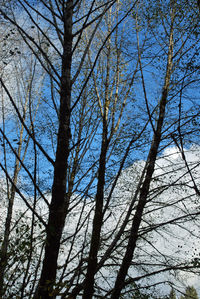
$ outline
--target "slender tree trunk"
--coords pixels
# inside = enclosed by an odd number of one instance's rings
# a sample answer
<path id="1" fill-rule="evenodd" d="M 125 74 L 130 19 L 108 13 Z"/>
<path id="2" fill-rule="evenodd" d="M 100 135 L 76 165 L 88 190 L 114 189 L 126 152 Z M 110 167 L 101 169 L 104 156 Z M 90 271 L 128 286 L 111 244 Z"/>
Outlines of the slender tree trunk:
<path id="1" fill-rule="evenodd" d="M 85 282 L 85 286 L 84 290 L 83 299 L 91 299 L 93 295 L 94 277 L 96 272 L 97 264 L 97 257 L 99 248 L 101 231 L 103 219 L 103 208 L 104 190 L 105 180 L 106 160 L 106 156 L 108 144 L 107 138 L 107 134 L 103 133 L 103 137 L 102 141 L 101 152 L 99 163 L 98 183 L 97 188 L 97 192 L 95 200 L 96 200 L 95 213 L 93 221 L 93 227 L 91 243 L 89 255 L 88 265 L 86 277 Z"/>
<path id="2" fill-rule="evenodd" d="M 157 130 L 149 153 L 147 170 L 146 171 L 146 175 L 143 183 L 141 189 L 137 207 L 133 220 L 131 228 L 130 235 L 125 255 L 116 280 L 114 290 L 111 299 L 116 299 L 120 298 L 121 291 L 124 285 L 124 283 L 129 267 L 131 263 L 136 245 L 138 234 L 139 229 L 142 219 L 142 217 L 149 191 L 151 181 L 154 170 L 158 149 L 161 139 L 161 134 L 159 134 Z M 166 98 L 166 92 L 163 92 L 163 103 L 162 107 L 165 108 Z M 162 122 L 160 122 L 160 127 L 159 132 L 162 127 Z"/>
<path id="3" fill-rule="evenodd" d="M 105 180 L 106 166 L 106 157 L 109 143 L 108 136 L 108 117 L 110 101 L 109 95 L 110 73 L 110 61 L 111 47 L 110 49 L 111 42 L 111 38 L 108 39 L 107 48 L 108 49 L 107 58 L 106 78 L 105 87 L 105 100 L 103 108 L 101 102 L 99 102 L 101 115 L 102 115 L 103 129 L 102 136 L 101 151 L 100 155 L 98 177 L 97 190 L 95 200 L 96 200 L 95 211 L 93 222 L 93 226 L 91 242 L 88 263 L 87 271 L 83 296 L 83 299 L 92 299 L 94 291 L 94 281 L 95 275 L 97 268 L 97 259 L 100 242 L 101 231 L 103 222 L 103 215 L 104 193 Z M 111 21 L 110 23 L 111 9 L 109 12 L 109 16 L 108 33 L 110 33 Z"/>
<path id="4" fill-rule="evenodd" d="M 15 188 L 13 184 L 11 187 L 11 191 L 8 200 L 8 206 L 6 219 L 5 226 L 4 236 L 1 248 L 0 255 L 0 297 L 1 299 L 4 294 L 4 276 L 7 264 L 8 256 L 8 252 L 9 240 L 11 224 L 13 208 L 14 201 L 15 195 Z M 14 184 L 16 185 L 18 177 L 19 169 L 19 161 L 16 161 L 16 162 L 13 179 Z"/>
<path id="5" fill-rule="evenodd" d="M 47 236 L 46 240 L 45 253 L 41 275 L 37 289 L 34 297 L 35 299 L 44 298 L 55 298 L 52 293 L 55 282 L 57 269 L 57 262 L 59 251 L 61 238 L 67 212 L 68 206 L 68 198 L 66 195 L 66 181 L 68 164 L 69 150 L 69 142 L 71 137 L 70 124 L 71 87 L 71 72 L 72 50 L 72 25 L 73 5 L 73 1 L 71 0 L 66 3 L 64 10 L 64 39 L 62 63 L 61 85 L 60 96 L 60 103 L 59 126 L 57 141 L 57 147 L 55 164 L 54 169 L 54 179 L 52 189 L 52 200 L 50 206 L 49 216 L 47 228 Z"/>
<path id="6" fill-rule="evenodd" d="M 156 159 L 158 151 L 162 136 L 162 130 L 166 107 L 171 75 L 172 71 L 173 49 L 173 34 L 174 14 L 174 10 L 172 6 L 171 25 L 171 30 L 169 40 L 168 58 L 166 72 L 165 80 L 159 107 L 159 114 L 156 127 L 153 138 L 147 161 L 146 174 L 144 180 L 142 184 L 137 207 L 132 223 L 129 239 L 125 254 L 121 265 L 118 273 L 111 299 L 116 299 L 120 298 L 121 290 L 123 289 L 126 276 L 131 263 L 136 246 L 138 235 L 139 228 L 142 220 L 143 212 L 146 204 L 152 178 L 154 172 L 155 164 Z"/>
<path id="7" fill-rule="evenodd" d="M 7 213 L 6 217 L 4 234 L 2 243 L 0 251 L 0 297 L 1 299 L 4 294 L 4 277 L 7 264 L 8 256 L 8 250 L 10 233 L 12 217 L 14 200 L 15 196 L 15 187 L 14 187 L 17 183 L 20 170 L 20 166 L 19 161 L 20 160 L 16 159 L 14 168 L 13 181 L 14 184 L 11 186 L 10 191 L 9 189 L 7 193 L 8 195 L 8 204 Z M 20 158 L 22 148 L 23 138 L 24 126 L 22 125 L 20 132 L 19 144 L 17 152 L 17 154 Z M 28 95 L 27 93 L 26 100 L 24 107 L 24 115 L 23 119 L 25 122 L 28 99 Z"/>

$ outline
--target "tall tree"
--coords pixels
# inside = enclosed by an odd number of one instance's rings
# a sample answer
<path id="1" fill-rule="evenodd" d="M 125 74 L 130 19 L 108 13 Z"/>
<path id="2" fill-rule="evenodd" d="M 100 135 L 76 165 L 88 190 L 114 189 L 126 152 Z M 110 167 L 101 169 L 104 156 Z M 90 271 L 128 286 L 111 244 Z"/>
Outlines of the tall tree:
<path id="1" fill-rule="evenodd" d="M 18 0 L 0 8 L 0 14 L 8 24 L 13 26 L 44 72 L 44 87 L 40 95 L 41 102 L 35 120 L 33 116 L 33 106 L 29 106 L 29 118 L 23 118 L 24 107 L 15 106 L 16 98 L 4 77 L 0 77 L 1 83 L 19 122 L 30 141 L 25 161 L 17 158 L 23 169 L 22 175 L 23 187 L 13 179 L 2 165 L 8 180 L 31 212 L 31 225 L 23 226 L 30 236 L 30 242 L 21 247 L 28 251 L 28 262 L 19 263 L 17 255 L 14 263 L 24 274 L 12 295 L 20 294 L 22 298 L 74 298 L 81 296 L 88 299 L 94 297 L 115 298 L 124 297 L 154 283 L 147 283 L 145 278 L 174 270 L 196 271 L 193 256 L 187 263 L 183 256 L 184 249 L 179 248 L 171 255 L 160 249 L 156 241 L 158 237 L 174 239 L 175 226 L 182 232 L 189 232 L 191 221 L 199 219 L 195 204 L 198 194 L 198 185 L 196 171 L 199 162 L 189 161 L 185 147 L 198 140 L 197 122 L 200 112 L 194 91 L 198 82 L 198 21 L 196 13 L 186 1 L 93 1 L 42 1 Z M 13 140 L 9 129 L 13 121 L 7 121 L 4 139 Z M 13 161 L 14 150 L 5 155 Z M 177 148 L 176 156 L 181 158 L 174 159 L 172 146 Z M 9 277 L 13 277 L 11 265 Z M 179 243 L 183 242 L 179 234 Z M 126 168 L 134 163 L 133 168 Z M 168 192 L 171 196 L 165 199 Z M 10 150 L 13 142 L 9 143 Z"/>
<path id="2" fill-rule="evenodd" d="M 1 25 L 2 29 L 1 54 L 1 77 L 7 82 L 10 92 L 15 99 L 15 104 L 21 112 L 23 110 L 23 122 L 27 119 L 31 122 L 29 128 L 34 126 L 34 122 L 40 102 L 40 94 L 43 83 L 44 74 L 38 66 L 35 56 L 30 53 L 29 60 L 22 56 L 28 49 L 23 47 L 21 36 L 16 31 L 14 27 L 7 29 L 6 25 L 2 21 Z M 5 273 L 8 266 L 8 259 L 11 259 L 10 244 L 10 234 L 12 230 L 13 210 L 14 201 L 16 193 L 16 186 L 18 182 L 20 172 L 23 168 L 23 163 L 26 157 L 28 146 L 29 146 L 30 138 L 24 133 L 25 129 L 23 123 L 19 123 L 13 107 L 9 107 L 9 99 L 3 87 L 1 90 L 1 120 L 3 124 L 1 131 L 3 152 L 4 154 L 4 163 L 1 164 L 5 170 L 12 178 L 13 185 L 11 184 L 7 177 L 6 183 L 4 185 L 4 192 L 7 194 L 5 204 L 7 207 L 5 225 L 0 252 L 0 296 L 4 296 L 5 278 Z M 11 144 L 12 142 L 8 138 L 6 125 L 11 117 L 15 120 L 12 134 L 13 146 Z M 9 148 L 15 157 L 10 166 L 7 160 L 9 155 L 6 150 Z M 36 75 L 38 71 L 37 79 L 35 79 Z"/>

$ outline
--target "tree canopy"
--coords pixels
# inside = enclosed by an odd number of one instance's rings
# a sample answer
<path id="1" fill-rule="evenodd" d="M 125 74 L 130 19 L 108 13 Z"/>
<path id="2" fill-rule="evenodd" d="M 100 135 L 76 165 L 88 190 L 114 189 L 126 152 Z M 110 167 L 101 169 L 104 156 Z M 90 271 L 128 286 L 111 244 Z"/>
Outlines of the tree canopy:
<path id="1" fill-rule="evenodd" d="M 128 298 L 136 296 L 148 297 L 161 286 L 178 283 L 192 277 L 196 280 L 199 274 L 199 226 L 200 164 L 199 123 L 200 115 L 199 92 L 199 33 L 200 28 L 199 1 L 161 0 L 121 0 L 87 0 L 38 0 L 32 1 L 24 0 L 6 1 L 0 0 L 0 28 L 1 32 L 0 47 L 0 142 L 1 217 L 0 248 L 0 298 L 84 298 Z M 198 297 L 194 287 L 188 287 L 184 298 Z M 174 299 L 176 294 L 173 288 L 169 296 Z"/>

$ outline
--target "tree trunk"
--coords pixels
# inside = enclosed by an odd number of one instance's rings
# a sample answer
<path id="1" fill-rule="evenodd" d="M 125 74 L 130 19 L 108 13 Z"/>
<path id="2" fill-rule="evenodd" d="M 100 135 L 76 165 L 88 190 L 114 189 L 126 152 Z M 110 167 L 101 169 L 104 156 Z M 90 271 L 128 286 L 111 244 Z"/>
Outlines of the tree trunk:
<path id="1" fill-rule="evenodd" d="M 91 243 L 89 255 L 88 265 L 86 277 L 85 282 L 85 286 L 84 290 L 83 299 L 91 299 L 93 296 L 94 289 L 93 291 L 94 283 L 94 277 L 96 272 L 97 264 L 97 257 L 99 248 L 101 231 L 103 219 L 103 208 L 104 190 L 105 180 L 106 160 L 106 156 L 108 144 L 107 138 L 107 134 L 103 133 L 103 137 L 102 141 L 101 152 L 99 163 L 98 183 L 97 188 L 97 192 L 95 200 L 96 200 L 95 213 L 93 223 L 93 227 Z"/>
<path id="2" fill-rule="evenodd" d="M 7 264 L 8 260 L 8 251 L 10 234 L 12 217 L 13 211 L 13 207 L 15 196 L 15 187 L 14 187 L 17 183 L 20 170 L 20 164 L 18 159 L 16 159 L 14 167 L 13 182 L 13 186 L 12 184 L 10 189 L 8 186 L 8 192 L 7 190 L 8 198 L 8 205 L 6 219 L 5 224 L 5 228 L 4 232 L 3 239 L 0 251 L 0 298 L 2 298 L 4 294 L 4 277 Z M 17 154 L 20 158 L 22 148 L 23 138 L 24 126 L 22 125 L 20 132 L 19 146 L 18 147 Z M 24 107 L 24 114 L 23 119 L 25 122 L 27 107 L 29 90 L 28 93 L 26 97 L 26 101 Z"/>
<path id="3" fill-rule="evenodd" d="M 171 75 L 172 71 L 173 51 L 173 33 L 174 15 L 175 17 L 173 5 L 172 5 L 171 24 L 171 28 L 169 40 L 168 57 L 166 72 L 165 80 L 159 107 L 159 114 L 156 127 L 153 138 L 147 161 L 146 172 L 145 178 L 142 184 L 137 206 L 135 214 L 133 219 L 128 243 L 124 257 L 118 273 L 111 299 L 116 299 L 120 298 L 121 290 L 123 289 L 126 276 L 132 260 L 136 246 L 138 235 L 139 228 L 142 221 L 143 212 L 146 204 L 152 178 L 154 171 L 156 159 L 158 151 L 162 136 L 162 130 L 166 107 Z"/>
<path id="4" fill-rule="evenodd" d="M 45 253 L 41 275 L 37 289 L 34 297 L 35 299 L 44 298 L 54 298 L 53 293 L 53 288 L 56 278 L 58 254 L 59 254 L 60 243 L 68 207 L 68 196 L 66 196 L 66 181 L 68 164 L 69 150 L 69 144 L 71 136 L 70 125 L 71 86 L 71 73 L 72 51 L 72 25 L 73 5 L 73 1 L 71 0 L 66 2 L 66 6 L 64 9 L 64 40 L 62 62 L 61 87 L 60 92 L 60 103 L 59 126 L 57 141 L 57 147 L 55 164 L 54 169 L 54 179 L 52 189 L 52 198 L 50 206 L 49 216 L 47 228 L 47 235 L 46 240 Z"/>

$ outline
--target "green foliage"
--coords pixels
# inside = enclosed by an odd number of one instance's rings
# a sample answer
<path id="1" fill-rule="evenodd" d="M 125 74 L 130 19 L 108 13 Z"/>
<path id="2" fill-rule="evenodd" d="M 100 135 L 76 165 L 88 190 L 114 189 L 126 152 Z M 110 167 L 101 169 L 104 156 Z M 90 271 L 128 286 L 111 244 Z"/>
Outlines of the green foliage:
<path id="1" fill-rule="evenodd" d="M 183 298 L 184 299 L 199 299 L 196 289 L 192 286 L 189 286 L 186 288 L 185 295 Z"/>
<path id="2" fill-rule="evenodd" d="M 172 288 L 169 295 L 169 299 L 176 299 L 176 294 L 174 289 Z"/>
<path id="3" fill-rule="evenodd" d="M 37 263 L 41 253 L 41 245 L 44 241 L 45 234 L 40 223 L 35 221 L 34 226 L 34 232 L 35 233 L 31 234 L 31 223 L 32 219 L 24 213 L 19 212 L 19 214 L 16 213 L 16 222 L 15 227 L 11 232 L 8 250 L 7 254 L 8 256 L 8 261 L 6 266 L 5 277 L 6 284 L 5 288 L 6 298 L 22 298 L 16 296 L 24 282 L 25 287 L 28 282 L 31 288 L 31 284 L 32 286 L 31 277 L 34 282 L 34 277 L 32 274 L 37 266 Z M 29 290 L 27 289 L 24 294 L 28 296 Z M 0 235 L 0 242 L 3 236 Z"/>

